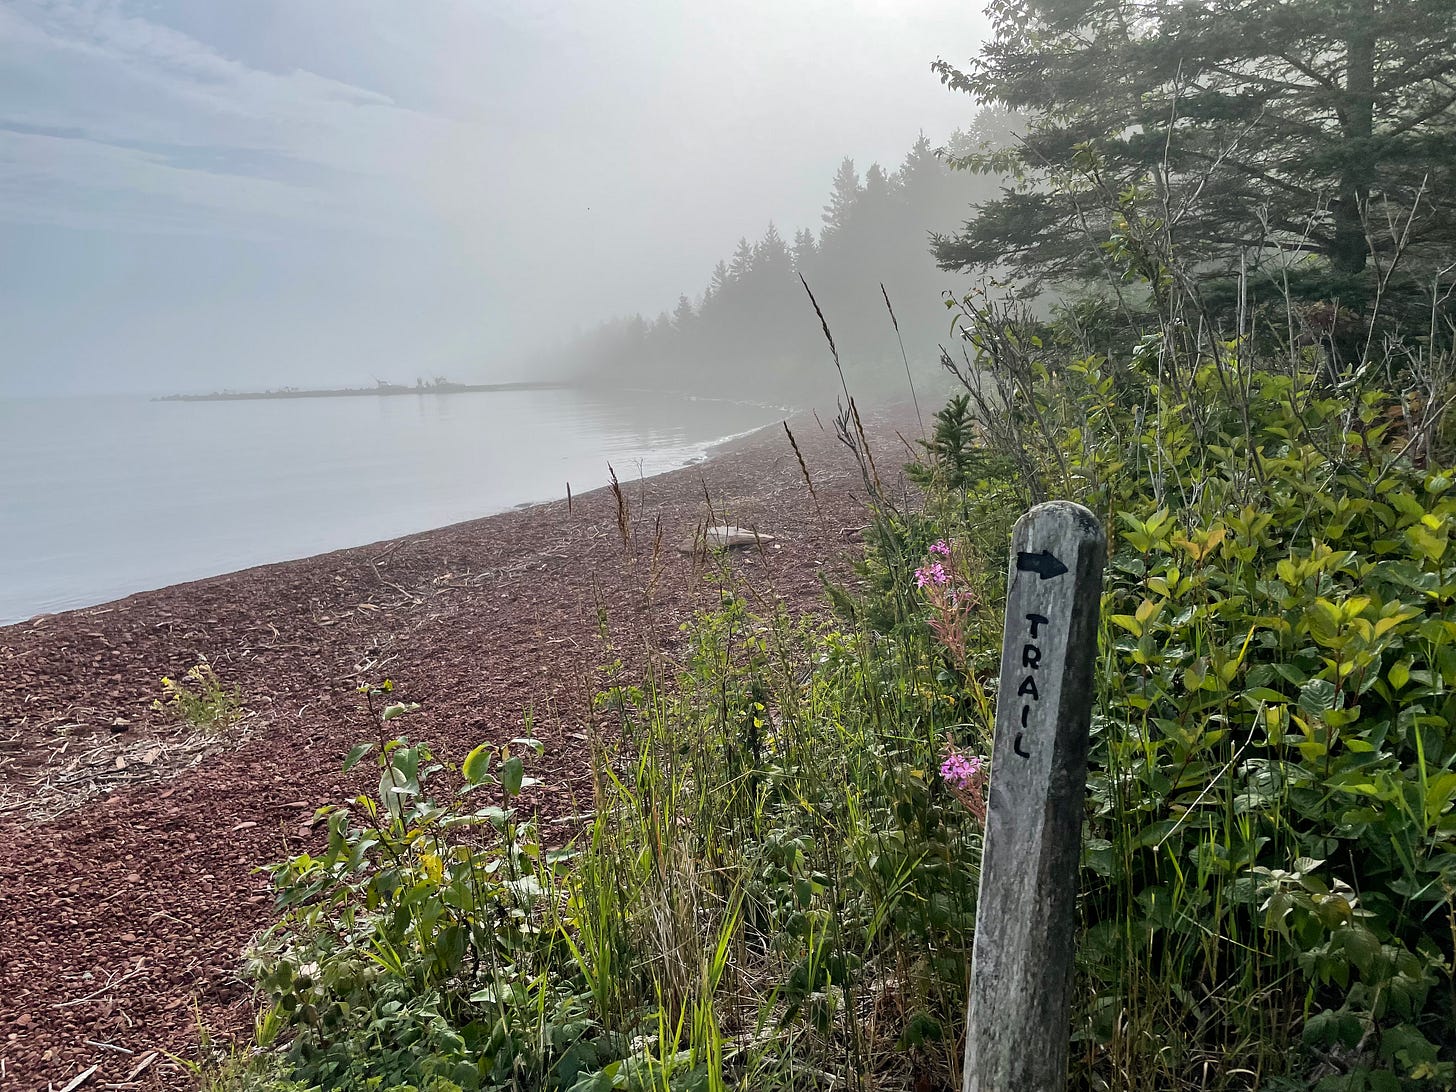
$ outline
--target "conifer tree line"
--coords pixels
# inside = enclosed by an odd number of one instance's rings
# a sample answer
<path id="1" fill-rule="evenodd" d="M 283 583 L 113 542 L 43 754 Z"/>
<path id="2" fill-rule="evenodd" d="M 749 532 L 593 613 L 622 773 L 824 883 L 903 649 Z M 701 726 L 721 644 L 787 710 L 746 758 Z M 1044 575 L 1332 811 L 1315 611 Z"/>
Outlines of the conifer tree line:
<path id="1" fill-rule="evenodd" d="M 1322 316 L 1333 356 L 1350 363 L 1369 339 L 1424 326 L 1446 305 L 1456 258 L 1456 2 L 1444 0 L 998 0 L 988 8 L 993 33 L 967 64 L 938 60 L 933 66 L 948 87 L 1019 114 L 1019 138 L 992 152 L 976 151 L 958 162 L 1009 180 L 1003 191 L 935 243 L 936 256 L 947 269 L 976 269 L 994 261 L 1010 272 L 1024 295 L 1077 284 L 1109 295 L 1113 253 L 1135 236 L 1164 256 L 1177 253 L 1210 314 L 1293 303 L 1303 317 Z"/>
<path id="2" fill-rule="evenodd" d="M 987 7 L 993 32 L 967 63 L 933 62 L 945 85 L 974 99 L 975 123 L 937 150 L 923 136 L 893 172 L 873 163 L 863 174 L 846 158 L 835 175 L 821 225 L 785 236 L 772 224 L 755 243 L 743 238 L 697 297 L 681 296 L 673 312 L 614 320 L 566 349 L 552 367 L 609 383 L 787 400 L 834 387 L 819 325 L 797 280 L 801 274 L 817 295 L 847 363 L 866 383 L 903 381 L 900 350 L 879 286 L 894 304 L 911 363 L 932 368 L 951 333 L 943 294 L 966 292 L 994 274 L 1012 291 L 1046 306 L 1089 296 L 1104 313 L 1165 312 L 1159 288 L 1177 254 L 1183 297 L 1199 300 L 1199 317 L 1172 316 L 1180 322 L 1265 322 L 1322 343 L 1333 368 L 1348 369 L 1369 344 L 1409 334 L 1450 341 L 1456 319 L 1456 0 L 996 0 Z M 1115 267 L 1131 259 L 1155 287 L 1145 300 L 1125 291 Z"/>
<path id="3" fill-rule="evenodd" d="M 717 263 L 697 295 L 681 294 L 674 308 L 650 319 L 638 314 L 610 321 L 561 350 L 545 365 L 603 386 L 686 392 L 783 403 L 832 393 L 839 385 L 818 318 L 799 278 L 809 285 L 832 328 L 847 371 L 861 384 L 895 384 L 905 394 L 905 365 L 885 296 L 893 305 L 907 356 L 921 373 L 937 368 L 937 340 L 948 326 L 943 293 L 967 285 L 968 279 L 939 269 L 929 247 L 932 235 L 964 221 L 969 205 L 994 195 L 1000 183 L 993 177 L 952 169 L 922 133 L 896 170 L 872 163 L 862 171 L 846 156 L 834 174 L 820 225 L 786 232 L 770 222 L 758 240 L 740 239 L 732 254 Z M 968 152 L 1004 130 L 1004 116 L 991 112 L 951 139 L 949 148 Z"/>

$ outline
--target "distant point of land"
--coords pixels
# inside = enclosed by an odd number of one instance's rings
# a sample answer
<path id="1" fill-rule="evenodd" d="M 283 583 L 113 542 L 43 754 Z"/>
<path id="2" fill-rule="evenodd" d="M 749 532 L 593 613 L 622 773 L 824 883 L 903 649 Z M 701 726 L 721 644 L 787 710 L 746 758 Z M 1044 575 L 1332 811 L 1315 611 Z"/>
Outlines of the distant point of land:
<path id="1" fill-rule="evenodd" d="M 288 387 L 263 391 L 222 391 L 203 394 L 174 394 L 156 397 L 152 401 L 167 402 L 186 402 L 337 397 L 374 397 L 565 389 L 573 385 L 564 381 L 525 381 L 483 384 L 466 384 L 437 378 L 429 382 L 418 380 L 415 385 L 396 384 L 377 380 L 375 387 L 314 389 Z"/>

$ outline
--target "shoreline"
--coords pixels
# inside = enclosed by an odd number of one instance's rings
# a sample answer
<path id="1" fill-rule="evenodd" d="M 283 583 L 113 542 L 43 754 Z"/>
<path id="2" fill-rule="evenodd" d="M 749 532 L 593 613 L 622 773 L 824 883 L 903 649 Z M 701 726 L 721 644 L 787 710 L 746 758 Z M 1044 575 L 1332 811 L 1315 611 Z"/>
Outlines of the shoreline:
<path id="1" fill-rule="evenodd" d="M 813 479 L 817 501 L 810 497 L 794 453 L 776 423 L 720 443 L 704 462 L 619 484 L 631 536 L 622 544 L 617 499 L 610 487 L 393 539 L 197 580 L 0 628 L 0 870 L 8 876 L 0 1007 L 0 1060 L 21 1088 L 64 1083 L 93 1063 L 101 1082 L 124 1080 L 133 1060 L 156 1048 L 191 1056 L 199 1017 L 220 1038 L 249 1027 L 251 994 L 238 977 L 239 952 L 272 918 L 270 887 L 259 866 L 323 844 L 315 809 L 367 789 L 367 774 L 340 774 L 340 758 L 352 743 L 375 734 L 356 689 L 362 680 L 394 679 L 399 700 L 420 702 L 421 711 L 392 726 L 458 762 L 475 744 L 520 736 L 524 720 L 548 749 L 531 771 L 543 781 L 526 802 L 551 830 L 590 796 L 587 756 L 601 666 L 620 659 L 630 674 L 654 647 L 670 657 L 684 639 L 679 627 L 718 601 L 700 561 L 673 548 L 706 520 L 756 526 L 777 539 L 770 547 L 735 555 L 732 564 L 763 608 L 822 609 L 821 573 L 845 580 L 863 512 L 859 472 L 834 436 L 803 415 L 790 423 Z M 205 657 L 225 685 L 241 687 L 248 716 L 235 734 L 220 740 L 183 730 L 152 711 L 162 674 L 177 678 Z M 871 428 L 882 470 L 900 448 L 891 422 Z M 166 1087 L 181 1075 L 159 1057 L 139 1087 Z M 134 1057 L 96 1049 L 86 1040 L 124 1045 Z"/>
<path id="2" fill-rule="evenodd" d="M 264 391 L 219 391 L 202 394 L 185 394 L 177 393 L 152 397 L 153 402 L 198 402 L 353 397 L 390 397 L 531 391 L 572 389 L 574 385 L 565 381 L 523 381 L 487 384 L 466 384 L 447 381 L 428 385 L 381 384 L 373 388 L 329 388 L 312 389 L 286 388 Z"/>
<path id="3" fill-rule="evenodd" d="M 0 615 L 0 633 L 10 627 L 27 625 L 38 619 L 58 616 L 75 612 L 101 609 L 140 595 L 162 592 L 184 584 L 194 584 L 270 566 L 305 562 L 313 558 L 358 549 L 366 549 L 382 543 L 443 531 L 460 525 L 553 503 L 564 498 L 564 494 L 551 498 L 514 502 L 466 516 L 457 520 L 401 532 L 381 538 L 265 560 L 182 578 L 119 593 L 112 593 L 98 600 L 48 606 L 33 613 L 11 618 Z M 678 464 L 654 470 L 647 479 L 700 465 L 752 441 L 754 437 L 782 427 L 778 421 L 722 436 L 684 444 L 679 454 L 685 455 Z M 606 474 L 612 463 L 604 458 L 601 462 L 601 485 L 591 485 L 586 492 L 607 487 Z M 650 449 L 625 465 L 647 461 L 653 453 Z M 638 476 L 623 481 L 639 481 Z"/>

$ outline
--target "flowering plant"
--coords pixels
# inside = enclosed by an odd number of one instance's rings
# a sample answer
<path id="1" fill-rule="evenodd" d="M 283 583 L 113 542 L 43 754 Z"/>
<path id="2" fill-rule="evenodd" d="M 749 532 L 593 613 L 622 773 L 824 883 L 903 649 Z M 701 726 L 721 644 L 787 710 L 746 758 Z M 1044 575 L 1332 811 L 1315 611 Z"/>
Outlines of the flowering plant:
<path id="1" fill-rule="evenodd" d="M 938 586 L 946 584 L 949 578 L 940 562 L 936 562 L 921 568 L 917 568 L 915 573 L 917 586 L 923 588 L 934 585 Z"/>
<path id="2" fill-rule="evenodd" d="M 969 589 L 969 579 L 958 567 L 949 544 L 943 539 L 935 542 L 928 549 L 929 556 L 925 564 L 914 571 L 916 586 L 924 592 L 932 610 L 928 622 L 937 639 L 949 651 L 957 666 L 965 669 L 968 623 L 978 600 Z"/>
<path id="3" fill-rule="evenodd" d="M 236 686 L 225 687 L 210 664 L 204 659 L 188 670 L 181 681 L 166 676 L 160 679 L 165 697 L 152 701 L 152 709 L 186 723 L 195 728 L 210 731 L 227 729 L 239 720 L 243 714 L 241 689 Z"/>
<path id="4" fill-rule="evenodd" d="M 939 772 L 944 783 L 954 797 L 968 809 L 980 825 L 985 826 L 987 811 L 986 791 L 989 781 L 990 763 L 981 756 L 964 752 L 948 741 L 944 750 L 944 755 Z"/>

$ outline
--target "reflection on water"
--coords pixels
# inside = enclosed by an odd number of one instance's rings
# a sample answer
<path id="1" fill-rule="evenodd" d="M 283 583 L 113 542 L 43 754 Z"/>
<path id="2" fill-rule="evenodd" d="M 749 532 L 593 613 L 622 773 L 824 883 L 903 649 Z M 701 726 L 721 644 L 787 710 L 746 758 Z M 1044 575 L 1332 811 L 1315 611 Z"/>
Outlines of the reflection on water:
<path id="1" fill-rule="evenodd" d="M 149 588 L 384 539 L 563 496 L 568 482 L 577 493 L 605 484 L 610 462 L 622 479 L 656 473 L 700 457 L 712 441 L 779 421 L 786 412 L 777 407 L 631 393 L 616 396 L 565 390 L 392 397 L 179 403 L 124 398 L 0 400 L 0 623 L 107 600 Z"/>

